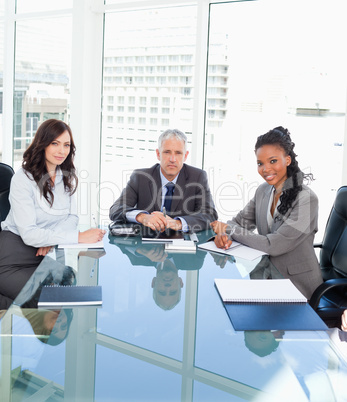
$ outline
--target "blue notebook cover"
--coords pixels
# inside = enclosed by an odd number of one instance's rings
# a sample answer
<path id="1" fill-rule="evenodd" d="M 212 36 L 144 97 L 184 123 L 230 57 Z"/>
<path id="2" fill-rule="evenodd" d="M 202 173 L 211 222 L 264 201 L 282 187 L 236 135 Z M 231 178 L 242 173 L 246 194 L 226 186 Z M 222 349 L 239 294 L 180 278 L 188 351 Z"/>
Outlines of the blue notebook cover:
<path id="1" fill-rule="evenodd" d="M 244 303 L 240 304 L 236 303 L 223 303 L 233 326 L 236 331 L 254 330 L 328 330 L 327 326 L 311 307 L 308 303 Z"/>
<path id="2" fill-rule="evenodd" d="M 102 304 L 102 286 L 56 286 L 44 286 L 41 292 L 38 303 L 38 307 L 51 307 L 82 306 L 86 305 L 93 306 L 97 306 Z"/>

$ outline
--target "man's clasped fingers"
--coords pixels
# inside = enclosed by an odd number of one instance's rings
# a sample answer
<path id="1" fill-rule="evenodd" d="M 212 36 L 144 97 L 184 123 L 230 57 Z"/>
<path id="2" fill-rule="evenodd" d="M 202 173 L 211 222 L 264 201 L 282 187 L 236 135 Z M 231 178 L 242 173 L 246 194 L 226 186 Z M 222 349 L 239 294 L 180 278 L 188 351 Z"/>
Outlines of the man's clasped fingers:
<path id="1" fill-rule="evenodd" d="M 154 212 L 151 214 L 147 216 L 144 222 L 145 225 L 150 227 L 152 229 L 158 231 L 164 231 L 167 225 L 167 221 L 163 214 L 158 212 Z"/>

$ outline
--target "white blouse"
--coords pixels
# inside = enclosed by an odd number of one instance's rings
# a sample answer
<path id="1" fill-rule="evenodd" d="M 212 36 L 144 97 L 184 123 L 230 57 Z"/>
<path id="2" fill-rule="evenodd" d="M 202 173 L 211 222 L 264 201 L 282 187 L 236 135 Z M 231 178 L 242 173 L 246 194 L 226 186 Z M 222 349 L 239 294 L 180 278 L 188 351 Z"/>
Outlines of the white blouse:
<path id="1" fill-rule="evenodd" d="M 71 195 L 65 191 L 62 172 L 58 168 L 56 176 L 54 187 L 52 191 L 54 195 L 54 200 L 52 208 L 47 201 L 41 194 L 37 185 L 30 174 L 27 175 L 21 167 L 13 177 L 11 183 L 9 199 L 11 208 L 9 213 L 5 220 L 1 224 L 2 230 L 8 230 L 20 236 L 25 244 L 35 247 L 53 246 L 60 243 L 78 243 L 78 221 L 76 195 Z"/>

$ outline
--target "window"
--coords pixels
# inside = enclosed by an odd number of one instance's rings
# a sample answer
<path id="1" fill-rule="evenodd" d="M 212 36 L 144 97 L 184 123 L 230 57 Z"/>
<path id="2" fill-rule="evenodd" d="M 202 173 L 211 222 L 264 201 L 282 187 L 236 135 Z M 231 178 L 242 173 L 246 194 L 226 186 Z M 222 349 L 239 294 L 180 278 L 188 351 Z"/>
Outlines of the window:
<path id="1" fill-rule="evenodd" d="M 159 134 L 168 127 L 178 127 L 189 135 L 192 131 L 193 99 L 186 96 L 192 91 L 186 88 L 186 72 L 182 82 L 179 81 L 181 64 L 189 64 L 188 74 L 190 81 L 194 82 L 194 67 L 197 6 L 176 6 L 151 9 L 105 13 L 104 72 L 103 97 L 115 96 L 117 108 L 116 124 L 111 128 L 107 125 L 108 121 L 107 109 L 102 113 L 101 166 L 101 182 L 113 182 L 121 189 L 126 185 L 124 172 L 139 167 L 151 166 L 156 160 L 155 150 Z M 116 196 L 106 192 L 100 195 L 103 205 L 111 206 Z M 117 148 L 118 144 L 126 142 L 132 138 L 132 158 L 125 148 Z M 106 82 L 106 76 L 119 79 L 119 83 L 115 81 Z M 106 219 L 108 216 L 108 210 L 100 211 Z M 188 108 L 190 113 L 183 112 L 183 108 Z M 161 113 L 165 114 L 165 118 L 161 118 Z M 119 109 L 124 105 L 126 109 Z M 175 108 L 169 109 L 174 104 Z"/>
<path id="2" fill-rule="evenodd" d="M 68 110 L 70 86 L 71 21 L 71 17 L 58 17 L 52 18 L 17 21 L 16 26 L 15 80 L 14 85 L 15 96 L 14 105 L 14 153 L 13 158 L 15 168 L 21 163 L 23 152 L 30 142 L 26 134 L 27 116 L 36 116 L 39 125 L 43 121 L 52 117 L 62 119 L 68 123 L 69 119 Z M 19 6 L 24 6 L 24 2 L 20 2 Z"/>
<path id="3" fill-rule="evenodd" d="M 342 147 L 337 145 L 343 143 L 346 105 L 346 81 L 347 61 L 345 54 L 347 27 L 343 13 L 339 12 L 344 6 L 343 0 L 333 0 L 328 6 L 326 2 L 292 0 L 272 2 L 258 1 L 211 4 L 208 63 L 208 84 L 213 79 L 213 89 L 208 87 L 204 161 L 205 169 L 214 173 L 210 179 L 216 191 L 214 197 L 220 218 L 224 220 L 234 215 L 247 203 L 262 180 L 257 173 L 253 149 L 257 136 L 279 125 L 287 127 L 291 133 L 300 166 L 305 172 L 313 172 L 315 179 L 310 187 L 318 194 L 320 202 L 320 220 L 319 227 L 323 229 L 335 195 L 335 190 L 340 186 L 342 170 Z M 334 161 L 334 175 L 328 174 L 326 164 L 322 162 L 321 149 L 324 149 L 324 160 Z"/>
<path id="4" fill-rule="evenodd" d="M 39 12 L 61 9 L 66 9 L 72 7 L 73 0 L 59 0 L 59 2 L 53 1 L 31 0 L 30 1 L 26 0 L 17 0 L 16 5 L 17 9 L 17 13 L 30 12 L 41 11 Z"/>

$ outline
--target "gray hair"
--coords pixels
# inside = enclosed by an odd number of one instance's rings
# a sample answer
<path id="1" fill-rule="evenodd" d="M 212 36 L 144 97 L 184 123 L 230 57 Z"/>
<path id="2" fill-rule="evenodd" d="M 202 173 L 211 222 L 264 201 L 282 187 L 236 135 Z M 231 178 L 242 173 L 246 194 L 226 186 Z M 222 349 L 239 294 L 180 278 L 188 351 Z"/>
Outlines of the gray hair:
<path id="1" fill-rule="evenodd" d="M 177 129 L 168 129 L 161 134 L 158 139 L 158 147 L 159 151 L 161 151 L 163 142 L 168 139 L 173 138 L 174 138 L 183 142 L 184 144 L 184 150 L 186 153 L 187 147 L 187 137 L 184 133 Z"/>

